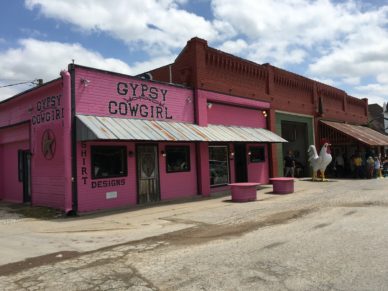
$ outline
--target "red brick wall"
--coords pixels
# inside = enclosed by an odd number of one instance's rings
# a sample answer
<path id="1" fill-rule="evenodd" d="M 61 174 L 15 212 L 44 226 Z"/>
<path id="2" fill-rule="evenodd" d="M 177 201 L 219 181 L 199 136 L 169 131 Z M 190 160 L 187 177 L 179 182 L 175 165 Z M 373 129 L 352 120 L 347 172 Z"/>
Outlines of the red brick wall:
<path id="1" fill-rule="evenodd" d="M 368 122 L 367 110 L 368 104 L 367 99 L 360 100 L 350 96 L 344 91 L 267 64 L 261 65 L 240 58 L 209 47 L 206 41 L 194 37 L 187 44 L 175 61 L 171 66 L 171 70 L 167 71 L 165 67 L 151 71 L 155 79 L 168 81 L 171 72 L 173 82 L 200 89 L 208 90 L 231 95 L 271 102 L 269 129 L 275 132 L 275 110 L 286 111 L 292 113 L 308 115 L 316 117 L 314 121 L 315 140 L 319 142 L 318 121 L 321 118 L 358 124 L 364 124 Z M 277 175 L 275 167 L 278 158 L 274 147 L 272 145 L 272 154 L 271 158 L 272 164 L 272 175 Z"/>
<path id="2" fill-rule="evenodd" d="M 208 47 L 206 41 L 196 38 L 192 38 L 171 66 L 172 82 L 207 90 L 271 102 L 271 109 L 311 115 L 318 117 L 318 97 L 322 97 L 324 105 L 324 117 L 341 121 L 345 121 L 358 124 L 367 123 L 367 102 L 350 96 L 342 90 L 330 86 L 281 69 L 268 64 L 260 65 Z M 151 71 L 154 79 L 169 81 L 169 68 L 167 66 Z"/>

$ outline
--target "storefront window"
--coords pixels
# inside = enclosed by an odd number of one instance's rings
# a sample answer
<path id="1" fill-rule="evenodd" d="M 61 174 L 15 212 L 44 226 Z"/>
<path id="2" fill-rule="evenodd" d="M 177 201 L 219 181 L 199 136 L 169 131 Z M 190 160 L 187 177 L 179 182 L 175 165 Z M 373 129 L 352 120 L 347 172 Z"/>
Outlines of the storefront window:
<path id="1" fill-rule="evenodd" d="M 190 171 L 190 153 L 189 146 L 167 146 L 166 149 L 166 159 L 167 171 L 168 173 L 175 172 L 185 172 Z"/>
<path id="2" fill-rule="evenodd" d="M 92 179 L 109 178 L 118 177 L 122 177 L 127 175 L 127 163 L 126 146 L 91 146 L 91 163 Z"/>
<path id="3" fill-rule="evenodd" d="M 265 151 L 264 146 L 255 146 L 249 148 L 250 156 L 250 161 L 251 163 L 255 163 L 264 162 L 265 160 Z"/>
<path id="4" fill-rule="evenodd" d="M 224 185 L 229 183 L 229 173 L 228 154 L 228 150 L 227 146 L 209 146 L 209 156 L 210 178 L 210 186 Z"/>

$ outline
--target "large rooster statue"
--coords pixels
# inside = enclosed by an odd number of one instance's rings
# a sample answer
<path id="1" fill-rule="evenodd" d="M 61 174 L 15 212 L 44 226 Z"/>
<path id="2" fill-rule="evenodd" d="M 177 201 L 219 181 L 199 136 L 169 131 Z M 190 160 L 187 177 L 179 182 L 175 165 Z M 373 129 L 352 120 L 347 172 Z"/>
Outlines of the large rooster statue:
<path id="1" fill-rule="evenodd" d="M 319 156 L 318 156 L 316 148 L 314 145 L 310 145 L 308 151 L 310 164 L 313 170 L 313 175 L 312 180 L 315 181 L 317 180 L 317 171 L 319 170 L 321 173 L 322 177 L 322 181 L 325 181 L 325 170 L 332 160 L 332 156 L 331 156 L 329 147 L 330 145 L 329 143 L 325 143 L 321 149 Z"/>

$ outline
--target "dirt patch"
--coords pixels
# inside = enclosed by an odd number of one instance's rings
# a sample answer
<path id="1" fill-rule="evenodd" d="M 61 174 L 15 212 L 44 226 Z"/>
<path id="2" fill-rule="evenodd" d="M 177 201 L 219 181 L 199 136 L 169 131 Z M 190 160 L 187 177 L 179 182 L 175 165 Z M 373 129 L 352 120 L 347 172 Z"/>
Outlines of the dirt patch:
<path id="1" fill-rule="evenodd" d="M 240 237 L 247 233 L 254 231 L 260 228 L 283 224 L 303 217 L 316 210 L 314 209 L 298 209 L 300 210 L 295 210 L 276 213 L 267 217 L 267 218 L 261 221 L 248 221 L 243 223 L 233 224 L 225 224 L 221 225 L 207 224 L 202 223 L 194 227 L 189 228 L 170 233 L 157 237 L 150 238 L 145 240 L 158 241 L 162 240 L 170 243 L 168 244 L 183 245 L 189 245 L 200 244 L 219 239 L 227 239 Z"/>
<path id="2" fill-rule="evenodd" d="M 168 245 L 176 245 L 185 246 L 203 244 L 214 240 L 235 238 L 260 228 L 265 227 L 288 223 L 293 220 L 300 218 L 316 210 L 314 209 L 299 209 L 301 210 L 287 211 L 274 214 L 261 221 L 249 221 L 244 223 L 219 225 L 200 223 L 192 221 L 184 221 L 187 224 L 197 223 L 196 226 L 157 236 L 110 246 L 91 251 L 80 253 L 81 252 L 65 251 L 27 259 L 23 261 L 0 266 L 0 275 L 7 275 L 43 265 L 52 264 L 65 260 L 97 252 L 111 251 L 118 247 L 127 246 L 134 246 L 142 244 L 155 245 L 153 249 L 165 247 Z M 136 252 L 147 252 L 147 249 L 144 249 Z M 107 263 L 112 259 L 108 259 L 103 263 Z M 161 241 L 166 243 L 160 244 Z M 181 224 L 183 221 L 179 220 Z M 125 252 L 132 252 L 130 250 Z"/>
<path id="3" fill-rule="evenodd" d="M 277 242 L 270 244 L 262 248 L 265 249 L 270 249 L 275 248 L 282 245 L 286 244 L 288 242 Z"/>
<path id="4" fill-rule="evenodd" d="M 338 205 L 338 207 L 374 207 L 388 207 L 388 203 L 377 201 L 369 201 L 367 202 L 358 202 L 342 204 Z"/>
<path id="5" fill-rule="evenodd" d="M 64 251 L 50 254 L 27 259 L 22 261 L 8 264 L 0 266 L 0 276 L 4 276 L 24 270 L 44 265 L 53 264 L 65 260 L 79 256 L 81 253 L 73 251 Z"/>
<path id="6" fill-rule="evenodd" d="M 358 212 L 355 210 L 351 210 L 353 211 L 350 211 L 344 214 L 344 216 L 350 216 Z"/>
<path id="7" fill-rule="evenodd" d="M 328 226 L 332 224 L 330 223 L 323 223 L 319 224 L 313 227 L 313 229 L 320 229 Z"/>
<path id="8" fill-rule="evenodd" d="M 11 204 L 7 205 L 5 210 L 10 213 L 21 215 L 24 217 L 30 218 L 45 219 L 53 219 L 64 216 L 63 212 L 59 210 L 51 208 L 38 206 L 29 206 L 21 204 Z"/>

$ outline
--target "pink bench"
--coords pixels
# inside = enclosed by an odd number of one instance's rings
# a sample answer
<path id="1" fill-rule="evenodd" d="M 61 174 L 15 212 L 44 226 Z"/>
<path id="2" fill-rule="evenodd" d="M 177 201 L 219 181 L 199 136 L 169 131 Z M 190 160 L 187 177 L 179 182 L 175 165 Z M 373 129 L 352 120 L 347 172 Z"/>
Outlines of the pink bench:
<path id="1" fill-rule="evenodd" d="M 256 195 L 257 187 L 261 184 L 259 183 L 251 183 L 247 182 L 245 183 L 236 183 L 228 184 L 232 187 L 231 188 L 232 201 L 237 202 L 242 202 L 255 201 L 256 199 Z"/>
<path id="2" fill-rule="evenodd" d="M 282 194 L 294 193 L 294 178 L 286 177 L 278 177 L 276 178 L 270 178 L 269 180 L 272 182 L 273 186 L 273 193 Z"/>

